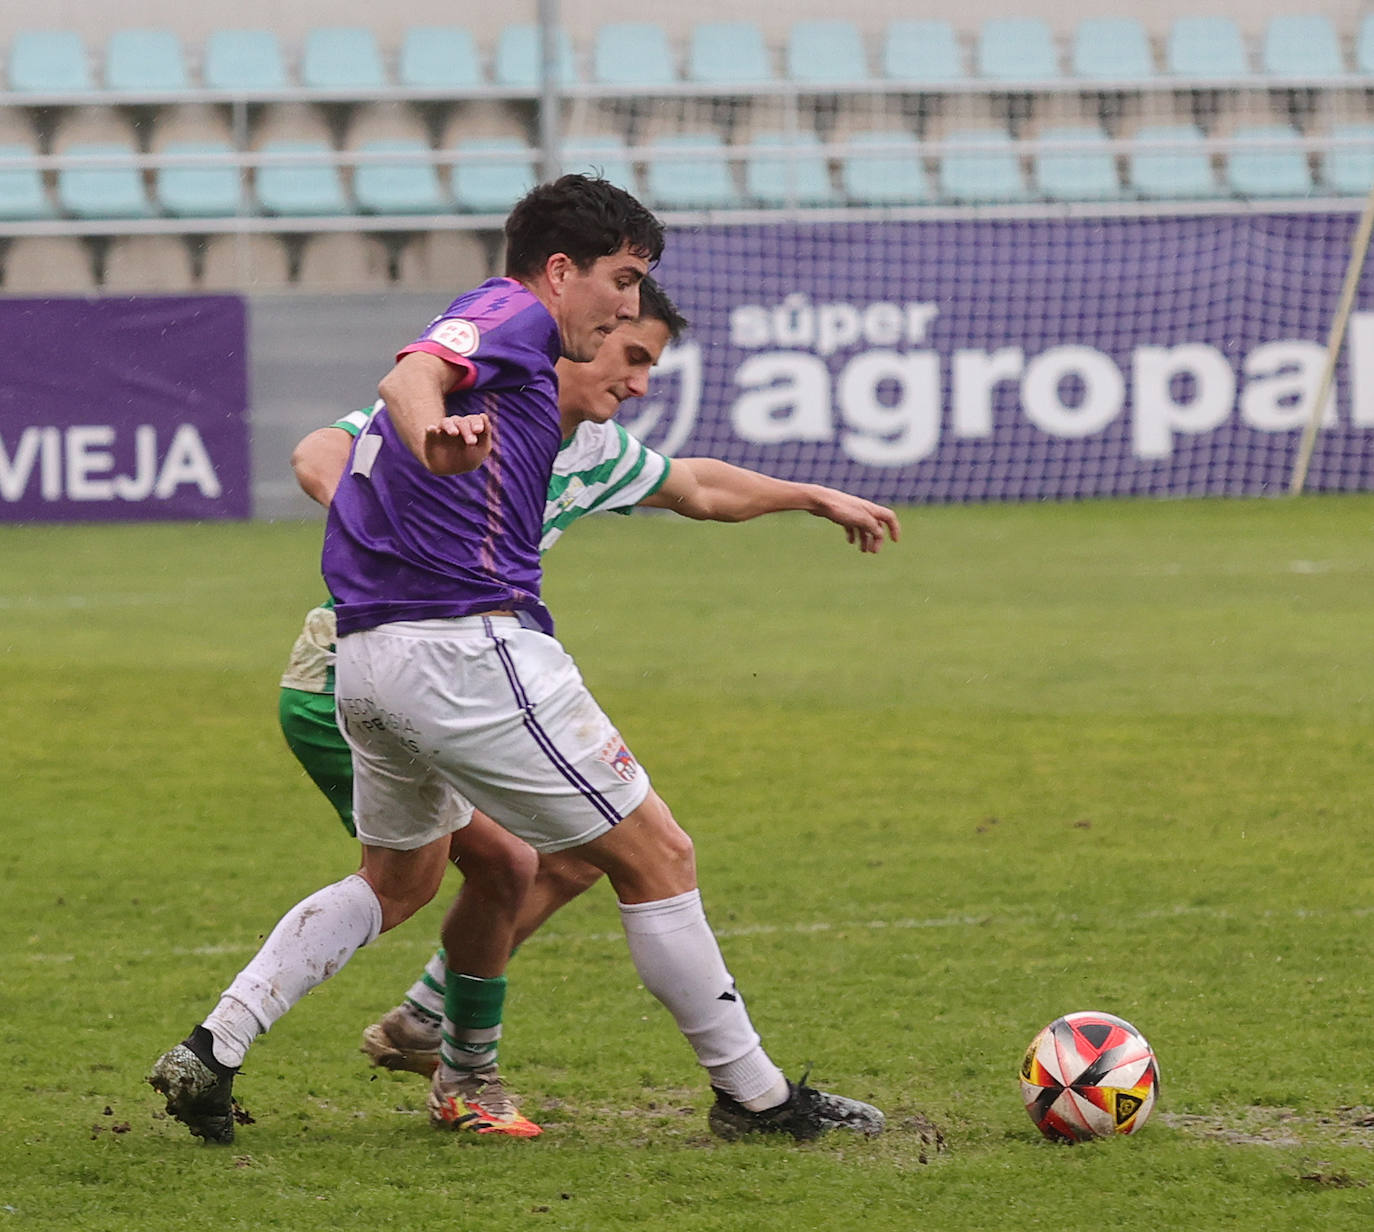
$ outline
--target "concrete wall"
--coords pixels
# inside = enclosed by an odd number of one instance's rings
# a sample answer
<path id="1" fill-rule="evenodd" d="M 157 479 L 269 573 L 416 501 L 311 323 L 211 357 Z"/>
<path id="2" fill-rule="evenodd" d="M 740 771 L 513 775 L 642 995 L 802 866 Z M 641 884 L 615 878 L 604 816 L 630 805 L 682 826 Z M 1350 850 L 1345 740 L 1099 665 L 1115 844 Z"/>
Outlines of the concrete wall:
<path id="1" fill-rule="evenodd" d="M 377 383 L 391 367 L 396 351 L 414 339 L 449 302 L 443 295 L 398 293 L 373 295 L 252 297 L 249 301 L 250 391 L 255 516 L 268 519 L 316 517 L 315 505 L 299 491 L 290 470 L 289 457 L 293 445 L 307 433 L 375 400 Z"/>

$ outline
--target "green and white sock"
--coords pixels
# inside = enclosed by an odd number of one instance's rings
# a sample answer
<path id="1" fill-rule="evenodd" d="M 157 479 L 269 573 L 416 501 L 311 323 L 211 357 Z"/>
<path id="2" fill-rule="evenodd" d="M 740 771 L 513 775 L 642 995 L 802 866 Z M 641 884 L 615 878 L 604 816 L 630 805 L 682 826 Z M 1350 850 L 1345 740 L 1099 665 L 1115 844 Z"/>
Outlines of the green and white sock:
<path id="1" fill-rule="evenodd" d="M 408 991 L 403 1002 L 420 1018 L 433 1021 L 436 1026 L 441 1022 L 444 1014 L 447 973 L 445 952 L 441 947 L 431 957 L 421 975 Z"/>
<path id="2" fill-rule="evenodd" d="M 497 1061 L 503 1010 L 507 982 L 505 977 L 482 978 L 449 971 L 447 975 L 440 1053 L 441 1066 L 452 1071 L 471 1071 L 495 1065 Z"/>

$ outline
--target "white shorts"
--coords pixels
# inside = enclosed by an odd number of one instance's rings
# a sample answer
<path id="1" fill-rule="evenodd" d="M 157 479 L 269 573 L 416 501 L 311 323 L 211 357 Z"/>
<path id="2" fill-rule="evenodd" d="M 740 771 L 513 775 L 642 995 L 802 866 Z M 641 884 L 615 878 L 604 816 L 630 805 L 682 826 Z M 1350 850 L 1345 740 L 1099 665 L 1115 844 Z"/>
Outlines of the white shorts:
<path id="1" fill-rule="evenodd" d="M 645 800 L 650 780 L 585 686 L 575 663 L 554 638 L 522 626 L 515 617 L 478 616 L 388 624 L 339 638 L 336 668 L 336 703 L 340 726 L 353 750 L 354 819 L 360 841 L 375 847 L 415 849 L 468 823 L 474 804 L 537 849 L 550 852 L 577 846 L 609 830 Z"/>

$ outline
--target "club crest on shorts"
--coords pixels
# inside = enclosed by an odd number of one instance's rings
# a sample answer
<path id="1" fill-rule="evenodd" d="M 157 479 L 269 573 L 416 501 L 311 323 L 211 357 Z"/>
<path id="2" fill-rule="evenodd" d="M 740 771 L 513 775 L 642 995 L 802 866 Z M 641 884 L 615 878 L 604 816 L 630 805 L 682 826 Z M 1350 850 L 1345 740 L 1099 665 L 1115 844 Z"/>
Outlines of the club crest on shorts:
<path id="1" fill-rule="evenodd" d="M 609 766 L 622 781 L 631 782 L 637 775 L 640 768 L 618 732 L 598 751 L 597 758 Z"/>

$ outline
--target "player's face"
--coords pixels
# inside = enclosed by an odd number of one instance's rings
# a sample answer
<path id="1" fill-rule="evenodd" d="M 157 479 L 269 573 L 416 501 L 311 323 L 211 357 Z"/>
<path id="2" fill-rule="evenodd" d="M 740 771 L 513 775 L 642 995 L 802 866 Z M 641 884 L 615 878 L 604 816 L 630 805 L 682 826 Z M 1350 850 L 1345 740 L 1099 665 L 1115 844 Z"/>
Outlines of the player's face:
<path id="1" fill-rule="evenodd" d="M 582 364 L 561 360 L 558 364 L 560 406 L 582 420 L 601 423 L 612 419 L 626 399 L 643 396 L 647 391 L 652 367 L 657 363 L 669 340 L 668 326 L 659 319 L 647 318 L 626 322 L 610 334 L 593 360 Z"/>
<path id="2" fill-rule="evenodd" d="M 593 359 L 616 327 L 635 318 L 639 309 L 639 283 L 648 271 L 647 261 L 624 246 L 617 253 L 599 258 L 583 271 L 570 261 L 558 271 L 559 286 L 558 316 L 563 356 L 576 362 L 587 362 Z"/>

